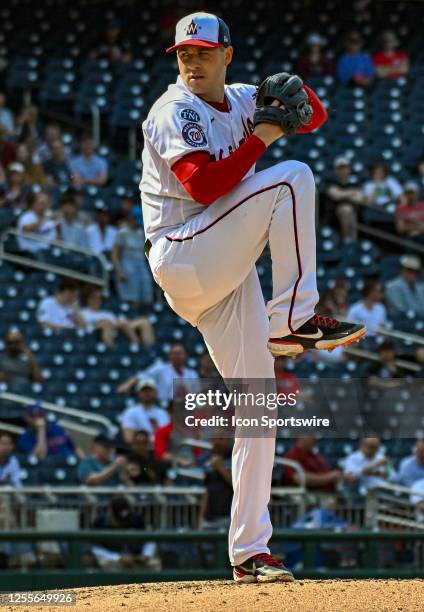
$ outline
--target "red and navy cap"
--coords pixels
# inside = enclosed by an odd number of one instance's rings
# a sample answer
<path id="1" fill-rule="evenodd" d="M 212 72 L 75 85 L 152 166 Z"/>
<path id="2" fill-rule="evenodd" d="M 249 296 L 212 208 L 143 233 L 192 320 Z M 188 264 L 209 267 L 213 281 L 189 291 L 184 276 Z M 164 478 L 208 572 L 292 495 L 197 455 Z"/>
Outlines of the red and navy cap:
<path id="1" fill-rule="evenodd" d="M 183 45 L 190 45 L 213 48 L 220 47 L 227 47 L 231 45 L 230 33 L 227 24 L 220 18 L 212 14 L 204 12 L 199 12 L 188 15 L 180 20 L 176 26 L 175 44 L 165 50 L 168 53 Z"/>

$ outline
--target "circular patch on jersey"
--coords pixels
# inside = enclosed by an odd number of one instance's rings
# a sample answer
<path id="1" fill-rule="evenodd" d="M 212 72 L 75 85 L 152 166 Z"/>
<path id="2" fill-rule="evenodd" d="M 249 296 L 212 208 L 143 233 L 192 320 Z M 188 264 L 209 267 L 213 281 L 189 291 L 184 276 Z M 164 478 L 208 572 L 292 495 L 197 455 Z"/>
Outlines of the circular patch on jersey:
<path id="1" fill-rule="evenodd" d="M 182 135 L 185 141 L 191 146 L 196 147 L 200 147 L 206 145 L 207 143 L 206 135 L 200 126 L 192 122 L 190 122 L 183 126 Z"/>
<path id="2" fill-rule="evenodd" d="M 200 117 L 198 113 L 192 109 L 186 108 L 182 110 L 181 109 L 180 116 L 181 118 L 188 121 L 193 122 L 200 122 Z"/>

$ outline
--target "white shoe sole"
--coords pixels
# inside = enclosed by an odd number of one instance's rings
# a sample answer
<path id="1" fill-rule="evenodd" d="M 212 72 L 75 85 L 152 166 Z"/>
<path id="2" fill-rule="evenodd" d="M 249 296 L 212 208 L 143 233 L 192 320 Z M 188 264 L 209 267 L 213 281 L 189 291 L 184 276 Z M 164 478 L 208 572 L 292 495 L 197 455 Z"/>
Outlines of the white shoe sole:
<path id="1" fill-rule="evenodd" d="M 346 346 L 353 342 L 358 342 L 365 334 L 368 328 L 364 327 L 353 334 L 345 338 L 341 338 L 334 340 L 324 340 L 318 341 L 313 349 L 305 349 L 301 344 L 293 342 L 294 343 L 277 344 L 268 341 L 268 348 L 274 357 L 285 356 L 294 357 L 302 353 L 306 350 L 324 350 L 331 351 L 335 348 L 341 346 Z"/>
<path id="2" fill-rule="evenodd" d="M 251 574 L 246 574 L 242 577 L 237 576 L 233 570 L 233 577 L 235 582 L 243 584 L 250 584 L 258 582 L 261 583 L 284 582 L 294 582 L 295 578 L 290 574 L 259 575 L 255 576 Z"/>

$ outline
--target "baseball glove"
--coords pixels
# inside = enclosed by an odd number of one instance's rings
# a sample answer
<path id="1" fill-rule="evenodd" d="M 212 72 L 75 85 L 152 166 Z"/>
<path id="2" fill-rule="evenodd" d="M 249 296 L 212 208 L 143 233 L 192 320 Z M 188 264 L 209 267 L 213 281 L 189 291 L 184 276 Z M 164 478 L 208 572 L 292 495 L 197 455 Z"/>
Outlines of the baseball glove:
<path id="1" fill-rule="evenodd" d="M 298 76 L 282 72 L 270 76 L 264 79 L 257 89 L 256 104 L 256 109 L 254 115 L 254 125 L 261 123 L 269 123 L 279 125 L 284 133 L 288 135 L 294 134 L 297 130 L 310 123 L 312 116 L 312 108 L 309 102 L 308 96 L 304 88 L 302 79 Z M 270 106 L 274 100 L 279 101 L 282 106 Z"/>

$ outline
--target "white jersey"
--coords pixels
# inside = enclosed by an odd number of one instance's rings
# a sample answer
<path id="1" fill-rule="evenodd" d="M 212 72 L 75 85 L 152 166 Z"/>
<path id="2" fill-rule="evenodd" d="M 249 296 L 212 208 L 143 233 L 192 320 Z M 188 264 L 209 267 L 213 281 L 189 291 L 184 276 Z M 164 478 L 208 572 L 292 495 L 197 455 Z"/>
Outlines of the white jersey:
<path id="1" fill-rule="evenodd" d="M 230 112 L 221 112 L 189 91 L 179 75 L 175 84 L 171 84 L 166 92 L 155 102 L 143 124 L 144 146 L 142 158 L 143 164 L 143 171 L 140 185 L 145 233 L 147 238 L 160 237 L 171 229 L 182 225 L 190 218 L 204 211 L 204 206 L 193 199 L 180 183 L 171 170 L 172 165 L 185 155 L 198 151 L 207 151 L 213 161 L 227 157 L 239 147 L 253 131 L 253 118 L 256 90 L 254 86 L 240 83 L 224 86 Z M 246 174 L 245 178 L 255 173 L 253 165 Z"/>

